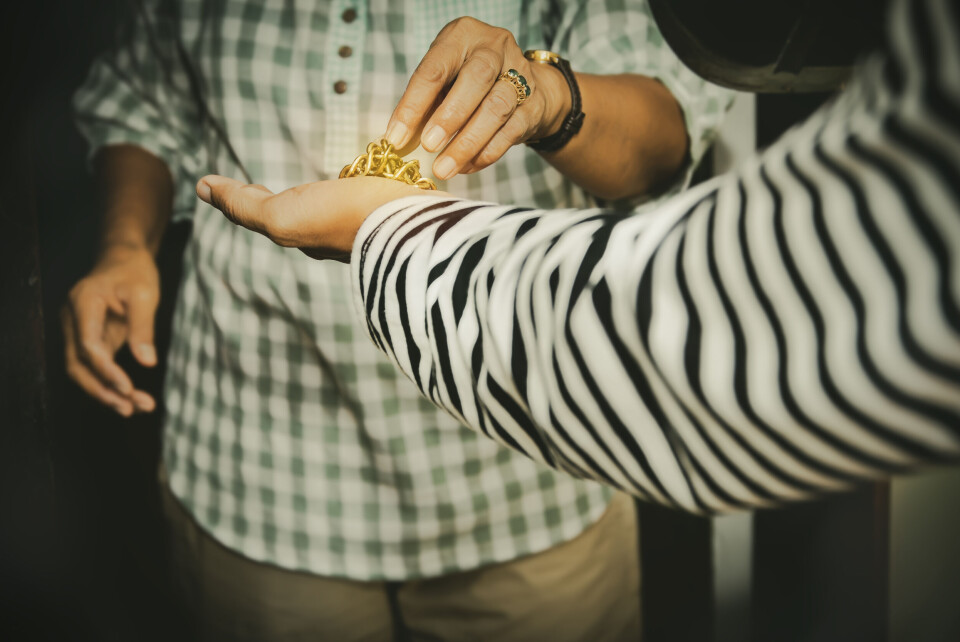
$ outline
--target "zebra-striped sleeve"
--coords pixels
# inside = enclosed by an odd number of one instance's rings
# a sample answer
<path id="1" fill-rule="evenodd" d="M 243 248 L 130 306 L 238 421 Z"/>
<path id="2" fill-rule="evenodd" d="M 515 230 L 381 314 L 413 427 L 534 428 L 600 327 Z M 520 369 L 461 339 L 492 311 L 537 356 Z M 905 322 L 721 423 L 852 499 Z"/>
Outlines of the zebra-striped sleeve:
<path id="1" fill-rule="evenodd" d="M 894 2 L 887 48 L 864 62 L 850 86 L 837 100 L 737 171 L 689 191 L 652 213 L 634 216 L 599 210 L 541 211 L 425 196 L 398 201 L 378 210 L 362 227 L 354 250 L 353 273 L 357 305 L 372 338 L 429 398 L 468 425 L 552 467 L 606 482 L 643 498 L 697 512 L 777 504 L 960 455 L 960 9 L 948 0 Z"/>

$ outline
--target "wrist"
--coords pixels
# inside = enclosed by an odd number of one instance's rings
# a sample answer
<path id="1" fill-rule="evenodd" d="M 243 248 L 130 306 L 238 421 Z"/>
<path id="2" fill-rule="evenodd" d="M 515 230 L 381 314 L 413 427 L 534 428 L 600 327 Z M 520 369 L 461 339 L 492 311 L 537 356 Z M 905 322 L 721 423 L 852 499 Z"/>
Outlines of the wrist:
<path id="1" fill-rule="evenodd" d="M 104 225 L 99 245 L 101 254 L 110 251 L 145 251 L 156 256 L 166 225 L 166 217 L 162 216 L 153 208 L 141 201 L 129 200 L 116 207 L 107 208 L 104 218 Z"/>
<path id="2" fill-rule="evenodd" d="M 151 261 L 155 259 L 155 250 L 141 237 L 117 236 L 108 236 L 102 240 L 98 254 L 97 263 L 102 265 L 132 260 L 141 260 L 148 257 Z"/>
<path id="3" fill-rule="evenodd" d="M 525 145 L 541 153 L 551 153 L 562 149 L 575 136 L 581 131 L 585 116 L 582 110 L 582 98 L 579 88 L 578 81 L 572 70 L 568 61 L 552 51 L 540 50 L 529 50 L 524 52 L 524 57 L 540 65 L 548 65 L 557 71 L 562 77 L 569 92 L 566 110 L 562 111 L 563 117 L 562 121 L 555 131 L 544 136 L 535 137 L 527 140 Z"/>
<path id="4" fill-rule="evenodd" d="M 544 91 L 545 109 L 540 126 L 529 139 L 538 140 L 556 134 L 561 128 L 572 107 L 572 98 L 567 84 L 561 71 L 551 65 L 537 65 L 533 68 L 536 69 L 538 88 Z"/>

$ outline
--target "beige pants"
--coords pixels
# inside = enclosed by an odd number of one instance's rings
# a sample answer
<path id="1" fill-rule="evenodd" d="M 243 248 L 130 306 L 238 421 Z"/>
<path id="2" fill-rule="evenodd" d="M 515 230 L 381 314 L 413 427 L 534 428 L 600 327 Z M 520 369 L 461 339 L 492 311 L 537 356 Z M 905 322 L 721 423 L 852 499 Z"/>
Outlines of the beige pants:
<path id="1" fill-rule="evenodd" d="M 632 499 L 618 494 L 600 520 L 575 539 L 543 552 L 508 562 L 432 579 L 394 583 L 350 581 L 285 570 L 250 560 L 223 547 L 198 527 L 164 485 L 164 505 L 170 526 L 174 579 L 195 618 L 196 640 L 285 642 L 289 641 L 378 642 L 488 640 L 500 642 L 571 642 L 638 641 L 640 636 L 640 607 L 637 521 Z"/>

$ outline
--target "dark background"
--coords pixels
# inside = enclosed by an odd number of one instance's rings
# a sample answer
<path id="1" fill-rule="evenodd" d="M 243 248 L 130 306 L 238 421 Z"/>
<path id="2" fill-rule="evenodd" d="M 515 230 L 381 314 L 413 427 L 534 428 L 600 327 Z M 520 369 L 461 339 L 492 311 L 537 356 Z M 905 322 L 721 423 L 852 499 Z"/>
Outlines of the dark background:
<path id="1" fill-rule="evenodd" d="M 7 2 L 0 11 L 0 37 L 5 71 L 0 109 L 0 218 L 0 264 L 4 283 L 0 329 L 3 338 L 0 430 L 0 640 L 179 640 L 180 617 L 166 593 L 162 523 L 155 481 L 160 439 L 158 414 L 123 420 L 88 400 L 65 376 L 58 310 L 72 284 L 92 266 L 98 238 L 96 196 L 86 165 L 86 148 L 70 119 L 70 95 L 83 79 L 94 54 L 110 46 L 130 4 L 119 0 Z M 160 254 L 164 293 L 158 331 L 158 349 L 163 355 L 168 341 L 170 303 L 175 292 L 180 249 L 187 229 L 173 227 Z M 147 391 L 159 392 L 163 366 L 152 371 L 136 368 L 127 354 L 121 357 Z"/>

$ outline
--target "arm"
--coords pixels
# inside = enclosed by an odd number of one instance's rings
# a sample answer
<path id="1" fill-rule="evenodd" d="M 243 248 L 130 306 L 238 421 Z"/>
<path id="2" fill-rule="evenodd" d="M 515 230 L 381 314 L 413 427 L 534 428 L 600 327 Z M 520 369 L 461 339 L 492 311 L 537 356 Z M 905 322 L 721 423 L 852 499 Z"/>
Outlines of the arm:
<path id="1" fill-rule="evenodd" d="M 95 158 L 94 173 L 104 211 L 101 254 L 107 253 L 118 247 L 147 252 L 152 256 L 156 255 L 167 224 L 171 217 L 174 190 L 173 179 L 167 166 L 162 160 L 141 148 L 133 145 L 111 145 L 101 149 Z"/>
<path id="2" fill-rule="evenodd" d="M 177 19 L 151 4 L 149 9 L 141 8 L 126 45 L 105 54 L 92 65 L 87 80 L 74 97 L 77 125 L 90 144 L 90 155 L 103 206 L 101 249 L 93 270 L 73 287 L 62 311 L 67 372 L 87 393 L 124 416 L 153 409 L 156 403 L 145 391 L 137 390 L 130 376 L 115 362 L 115 353 L 126 342 L 140 365 L 151 367 L 158 361 L 153 341 L 154 316 L 161 292 L 154 257 L 170 216 L 189 217 L 195 205 L 191 187 L 199 159 L 201 138 L 192 101 L 184 89 L 188 84 L 177 48 Z M 164 3 L 166 9 L 173 10 L 176 3 Z"/>
<path id="3" fill-rule="evenodd" d="M 172 208 L 172 180 L 165 162 L 136 146 L 109 146 L 100 150 L 93 165 L 105 212 L 100 253 L 93 270 L 72 288 L 62 313 L 67 373 L 91 396 L 124 416 L 154 410 L 155 402 L 149 394 L 135 388 L 131 378 L 114 360 L 115 353 L 126 342 L 140 365 L 151 367 L 158 361 L 153 340 L 155 311 L 159 302 L 159 276 L 154 259 Z"/>
<path id="4" fill-rule="evenodd" d="M 681 108 L 669 90 L 655 79 L 637 74 L 624 74 L 609 76 L 590 74 L 577 74 L 585 112 L 591 116 L 585 120 L 580 132 L 558 151 L 543 154 L 551 165 L 589 192 L 604 199 L 618 200 L 658 192 L 678 174 L 686 159 L 688 139 Z M 559 111 L 560 122 L 569 111 L 569 92 L 561 76 L 564 105 Z M 558 131 L 559 123 L 535 134 L 532 138 L 541 138 Z M 546 67 L 552 75 L 559 75 L 557 69 Z"/>

